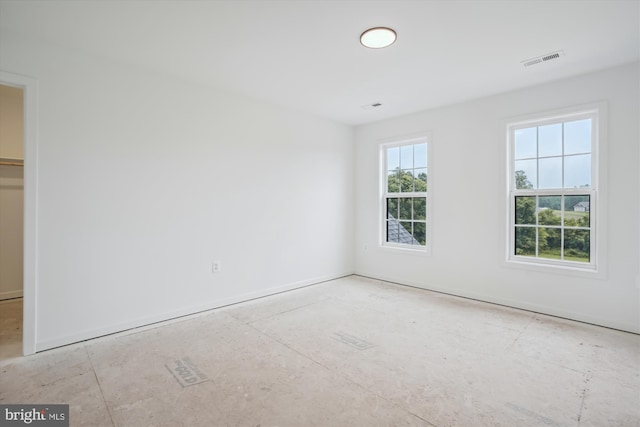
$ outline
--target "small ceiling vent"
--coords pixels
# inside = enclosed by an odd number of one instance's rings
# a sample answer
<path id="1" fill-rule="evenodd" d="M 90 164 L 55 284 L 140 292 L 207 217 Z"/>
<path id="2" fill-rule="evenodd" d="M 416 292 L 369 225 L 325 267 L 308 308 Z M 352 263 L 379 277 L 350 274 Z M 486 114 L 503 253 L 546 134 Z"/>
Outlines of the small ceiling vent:
<path id="1" fill-rule="evenodd" d="M 361 108 L 366 110 L 376 108 L 382 106 L 382 104 L 378 102 L 376 102 L 374 103 L 361 106 Z"/>
<path id="2" fill-rule="evenodd" d="M 526 60 L 521 62 L 525 66 L 523 67 L 527 67 L 541 63 L 553 60 L 558 59 L 562 56 L 564 56 L 564 51 L 560 50 L 560 51 L 553 52 L 542 56 Z"/>

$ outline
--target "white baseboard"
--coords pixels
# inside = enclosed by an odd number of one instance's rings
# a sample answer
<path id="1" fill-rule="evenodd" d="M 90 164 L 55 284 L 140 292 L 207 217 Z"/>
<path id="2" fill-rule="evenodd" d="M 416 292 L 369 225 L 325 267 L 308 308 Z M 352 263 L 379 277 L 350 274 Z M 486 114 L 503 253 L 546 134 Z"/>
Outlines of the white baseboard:
<path id="1" fill-rule="evenodd" d="M 127 334 L 149 326 L 157 327 L 159 323 L 170 323 L 179 318 L 183 319 L 188 316 L 196 316 L 210 310 L 276 294 L 352 275 L 352 272 L 314 278 L 279 286 L 226 298 L 211 301 L 201 304 L 183 308 L 173 311 L 106 326 L 102 328 L 87 330 L 74 334 L 43 341 L 36 343 L 36 352 L 39 352 L 104 336 L 120 333 Z"/>
<path id="2" fill-rule="evenodd" d="M 640 334 L 640 325 L 626 322 L 622 322 L 612 319 L 606 319 L 600 318 L 583 313 L 573 312 L 557 308 L 535 304 L 477 293 L 459 289 L 446 287 L 420 284 L 404 281 L 400 281 L 395 278 L 386 277 L 379 275 L 360 272 L 355 275 L 387 282 L 446 294 L 514 308 L 576 321 L 638 334 Z"/>

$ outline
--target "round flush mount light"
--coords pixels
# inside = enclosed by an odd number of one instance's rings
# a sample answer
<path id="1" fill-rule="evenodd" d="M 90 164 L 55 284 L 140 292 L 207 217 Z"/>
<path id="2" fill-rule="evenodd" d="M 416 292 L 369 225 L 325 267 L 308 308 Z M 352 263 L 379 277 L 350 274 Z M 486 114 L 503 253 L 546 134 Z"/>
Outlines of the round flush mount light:
<path id="1" fill-rule="evenodd" d="M 367 30 L 362 33 L 360 37 L 360 41 L 362 45 L 368 48 L 376 49 L 388 47 L 396 41 L 397 35 L 395 31 L 389 28 L 385 27 L 375 27 Z"/>

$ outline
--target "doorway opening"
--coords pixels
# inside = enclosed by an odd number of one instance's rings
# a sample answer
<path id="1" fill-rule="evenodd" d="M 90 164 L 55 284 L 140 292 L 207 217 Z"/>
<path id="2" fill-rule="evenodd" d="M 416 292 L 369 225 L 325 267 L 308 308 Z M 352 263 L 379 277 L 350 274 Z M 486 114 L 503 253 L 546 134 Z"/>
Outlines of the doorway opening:
<path id="1" fill-rule="evenodd" d="M 9 350 L 12 356 L 28 355 L 37 352 L 36 335 L 37 271 L 37 246 L 38 241 L 37 224 L 38 176 L 38 81 L 33 78 L 0 70 L 0 86 L 5 86 L 11 89 L 19 89 L 22 101 L 22 156 L 14 149 L 6 154 L 0 154 L 0 157 L 6 157 L 6 163 L 19 163 L 22 158 L 22 166 L 2 165 L 14 169 L 12 174 L 19 175 L 15 169 L 19 168 L 22 172 L 22 228 L 22 266 L 22 349 L 18 344 Z M 0 311 L 5 312 L 9 302 L 4 303 L 0 300 L 1 307 Z M 17 186 L 19 179 L 12 175 L 11 185 Z M 14 311 L 12 316 L 20 318 L 20 313 Z M 20 335 L 19 330 L 14 329 L 14 333 Z M 0 133 L 4 135 L 4 130 L 0 128 Z M 8 294 L 18 298 L 16 294 Z"/>
<path id="2" fill-rule="evenodd" d="M 24 176 L 23 172 L 24 160 L 24 90 L 19 87 L 0 85 L 0 360 L 22 356 L 23 298 L 23 282 Z"/>

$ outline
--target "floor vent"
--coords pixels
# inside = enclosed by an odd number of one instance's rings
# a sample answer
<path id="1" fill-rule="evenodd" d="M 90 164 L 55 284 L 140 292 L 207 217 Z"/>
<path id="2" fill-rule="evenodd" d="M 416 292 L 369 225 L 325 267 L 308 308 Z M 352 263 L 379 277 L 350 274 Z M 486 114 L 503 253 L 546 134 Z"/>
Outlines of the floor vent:
<path id="1" fill-rule="evenodd" d="M 561 50 L 562 51 L 558 51 L 554 52 L 538 57 L 526 60 L 521 62 L 524 66 L 525 67 L 527 67 L 541 63 L 553 60 L 558 59 L 562 56 L 564 56 L 564 52 Z"/>
<path id="2" fill-rule="evenodd" d="M 165 365 L 178 382 L 183 387 L 187 387 L 209 381 L 209 378 L 201 372 L 199 368 L 188 358 L 179 359 Z"/>
<path id="3" fill-rule="evenodd" d="M 332 337 L 333 338 L 358 350 L 365 350 L 374 347 L 374 345 L 362 339 L 346 333 L 342 332 L 335 332 Z"/>

